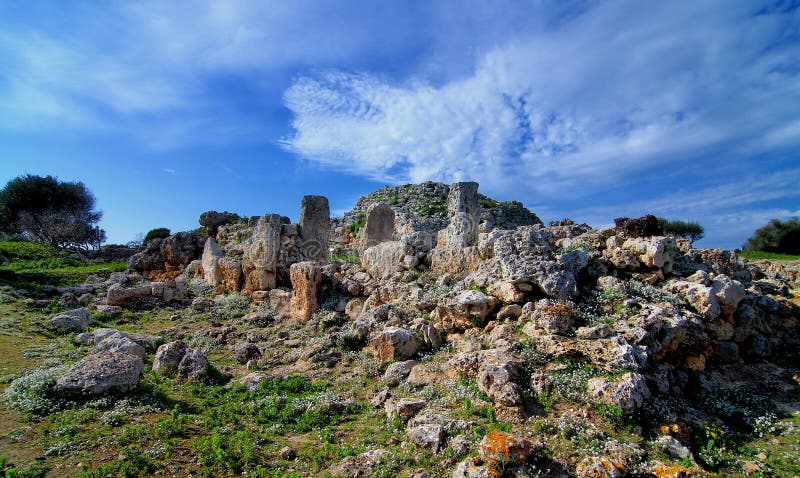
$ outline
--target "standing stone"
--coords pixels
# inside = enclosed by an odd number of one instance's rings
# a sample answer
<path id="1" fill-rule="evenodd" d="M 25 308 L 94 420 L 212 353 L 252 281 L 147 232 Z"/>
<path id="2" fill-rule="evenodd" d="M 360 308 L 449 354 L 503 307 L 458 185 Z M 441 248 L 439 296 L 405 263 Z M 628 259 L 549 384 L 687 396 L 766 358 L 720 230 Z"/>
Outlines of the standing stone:
<path id="1" fill-rule="evenodd" d="M 366 217 L 366 222 L 361 234 L 361 244 L 362 250 L 380 243 L 392 240 L 394 232 L 395 213 L 389 206 L 383 203 L 374 203 L 367 208 Z"/>
<path id="2" fill-rule="evenodd" d="M 268 214 L 259 218 L 249 243 L 245 249 L 242 264 L 242 268 L 245 279 L 244 291 L 251 292 L 276 288 L 278 256 L 280 250 L 281 216 L 274 214 Z"/>
<path id="3" fill-rule="evenodd" d="M 445 231 L 444 245 L 453 248 L 463 248 L 477 245 L 480 221 L 481 208 L 478 199 L 478 182 L 459 182 L 451 185 L 448 197 L 448 214 L 450 222 Z"/>
<path id="4" fill-rule="evenodd" d="M 300 234 L 303 241 L 303 251 L 306 258 L 312 261 L 326 262 L 328 259 L 328 246 L 330 222 L 330 213 L 328 200 L 325 196 L 305 195 L 302 200 L 302 207 L 299 222 L 300 230 Z"/>
<path id="5" fill-rule="evenodd" d="M 224 257 L 224 254 L 218 246 L 214 238 L 210 237 L 205 242 L 202 258 L 202 264 L 205 281 L 216 288 L 222 281 L 222 275 L 219 267 L 218 266 L 218 261 Z"/>
<path id="6" fill-rule="evenodd" d="M 318 305 L 317 298 L 317 294 L 321 281 L 321 271 L 319 266 L 313 262 L 303 262 L 290 265 L 290 277 L 292 285 L 291 312 L 291 317 L 299 321 L 304 322 L 308 321 L 317 309 Z"/>

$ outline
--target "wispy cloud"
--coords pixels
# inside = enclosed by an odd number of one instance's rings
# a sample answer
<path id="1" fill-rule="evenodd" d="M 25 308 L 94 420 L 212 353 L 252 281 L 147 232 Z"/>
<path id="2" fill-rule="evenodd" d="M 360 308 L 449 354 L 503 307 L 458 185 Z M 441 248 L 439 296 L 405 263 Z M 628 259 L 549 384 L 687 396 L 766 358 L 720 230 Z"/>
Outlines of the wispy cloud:
<path id="1" fill-rule="evenodd" d="M 177 172 L 175 169 L 169 168 L 162 168 L 162 171 L 165 173 L 173 176 L 177 174 Z"/>
<path id="2" fill-rule="evenodd" d="M 646 206 L 655 211 L 686 213 L 689 203 L 708 205 L 696 209 L 705 219 L 737 207 L 758 207 L 753 199 L 797 197 L 782 180 L 788 176 L 779 172 L 755 190 L 750 184 L 716 187 L 732 178 L 722 176 L 722 170 L 751 167 L 767 154 L 793 156 L 800 141 L 800 70 L 795 56 L 800 43 L 796 33 L 800 20 L 796 9 L 769 11 L 752 2 L 649 3 L 623 1 L 600 3 L 561 22 L 522 33 L 478 57 L 470 74 L 436 85 L 419 78 L 396 83 L 368 74 L 331 70 L 301 77 L 285 92 L 284 103 L 294 114 L 292 135 L 285 140 L 284 147 L 321 166 L 386 182 L 477 179 L 486 192 L 505 194 L 508 190 L 529 201 L 557 203 L 559 195 L 608 204 L 607 189 L 631 188 L 624 205 Z M 691 194 L 674 195 L 639 189 L 643 178 L 656 175 L 680 188 L 704 188 Z M 677 171 L 693 171 L 683 179 L 674 177 Z M 642 200 L 660 194 L 665 202 Z M 765 214 L 752 212 L 753 222 Z M 789 208 L 769 213 L 792 213 Z"/>

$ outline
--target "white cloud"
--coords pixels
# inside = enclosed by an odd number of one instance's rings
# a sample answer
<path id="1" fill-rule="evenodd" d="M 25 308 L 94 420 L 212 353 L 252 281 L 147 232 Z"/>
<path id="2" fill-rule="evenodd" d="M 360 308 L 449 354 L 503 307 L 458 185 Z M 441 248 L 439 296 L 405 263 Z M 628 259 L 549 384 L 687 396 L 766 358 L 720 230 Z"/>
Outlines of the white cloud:
<path id="1" fill-rule="evenodd" d="M 169 168 L 162 168 L 162 171 L 165 173 L 173 176 L 177 174 L 177 172 L 175 169 Z"/>
<path id="2" fill-rule="evenodd" d="M 294 112 L 294 134 L 284 142 L 287 148 L 323 166 L 388 182 L 477 179 L 487 191 L 500 191 L 512 185 L 541 193 L 554 193 L 581 184 L 577 192 L 595 193 L 598 187 L 636 179 L 641 173 L 682 167 L 708 155 L 730 150 L 730 145 L 747 143 L 751 155 L 800 145 L 800 110 L 791 105 L 800 104 L 797 70 L 789 68 L 796 53 L 796 42 L 780 43 L 783 30 L 798 21 L 791 13 L 752 16 L 756 9 L 748 2 L 699 2 L 695 3 L 607 2 L 558 28 L 529 32 L 482 55 L 470 75 L 435 86 L 418 79 L 397 83 L 362 74 L 334 70 L 299 78 L 285 93 L 285 105 Z"/>

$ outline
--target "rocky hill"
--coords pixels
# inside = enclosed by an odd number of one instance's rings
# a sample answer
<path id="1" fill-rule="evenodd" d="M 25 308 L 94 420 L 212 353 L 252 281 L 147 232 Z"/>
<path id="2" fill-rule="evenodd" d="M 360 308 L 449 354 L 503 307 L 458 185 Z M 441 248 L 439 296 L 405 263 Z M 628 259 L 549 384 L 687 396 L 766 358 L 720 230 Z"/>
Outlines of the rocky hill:
<path id="1" fill-rule="evenodd" d="M 0 302 L 14 342 L 0 338 L 7 362 L 0 453 L 19 466 L 40 466 L 52 476 L 228 476 L 579 477 L 788 476 L 797 475 L 800 397 L 800 311 L 782 269 L 745 262 L 732 251 L 695 249 L 686 241 L 664 236 L 653 217 L 617 220 L 617 227 L 599 230 L 567 221 L 545 226 L 519 203 L 497 203 L 477 193 L 477 183 L 425 184 L 382 189 L 362 198 L 344 218 L 331 220 L 327 198 L 307 195 L 296 223 L 276 213 L 248 219 L 228 213 L 204 213 L 200 221 L 209 234 L 181 233 L 153 241 L 129 262 L 129 270 L 75 286 L 30 293 L 5 289 Z M 49 314 L 61 304 L 83 306 Z"/>

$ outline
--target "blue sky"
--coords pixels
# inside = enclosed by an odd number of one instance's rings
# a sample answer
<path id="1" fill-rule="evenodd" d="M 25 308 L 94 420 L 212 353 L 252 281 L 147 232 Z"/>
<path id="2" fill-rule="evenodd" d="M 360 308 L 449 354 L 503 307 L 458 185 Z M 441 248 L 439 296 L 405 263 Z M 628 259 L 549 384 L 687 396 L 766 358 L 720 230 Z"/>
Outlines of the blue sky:
<path id="1" fill-rule="evenodd" d="M 211 208 L 253 215 L 276 211 L 296 219 L 303 194 L 327 194 L 336 213 L 349 209 L 359 196 L 387 184 L 436 180 L 477 180 L 482 192 L 502 200 L 519 199 L 546 221 L 566 217 L 601 227 L 619 216 L 657 215 L 700 222 L 708 231 L 700 246 L 735 248 L 769 219 L 800 215 L 800 14 L 797 2 L 702 1 L 647 2 L 519 1 L 225 1 L 59 2 L 6 0 L 0 4 L 0 183 L 24 173 L 57 175 L 62 180 L 82 180 L 96 195 L 110 242 L 126 242 L 156 226 L 182 230 L 196 227 L 198 214 Z"/>

